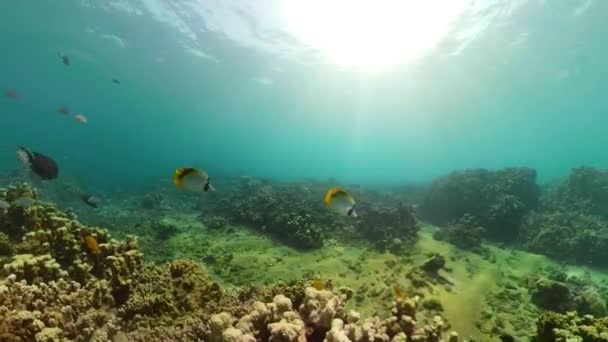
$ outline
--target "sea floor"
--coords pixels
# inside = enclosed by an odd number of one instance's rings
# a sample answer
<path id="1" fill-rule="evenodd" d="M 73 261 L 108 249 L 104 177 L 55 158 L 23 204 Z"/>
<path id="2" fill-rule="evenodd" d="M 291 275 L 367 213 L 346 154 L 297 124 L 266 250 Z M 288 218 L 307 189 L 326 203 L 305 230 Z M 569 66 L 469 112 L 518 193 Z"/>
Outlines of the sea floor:
<path id="1" fill-rule="evenodd" d="M 483 255 L 461 250 L 447 243 L 431 238 L 434 227 L 426 226 L 419 232 L 419 240 L 415 246 L 401 255 L 379 252 L 366 246 L 330 242 L 320 249 L 312 251 L 302 251 L 287 247 L 245 227 L 231 226 L 215 229 L 207 229 L 196 214 L 178 214 L 170 213 L 159 220 L 165 224 L 178 227 L 178 232 L 161 243 L 156 238 L 142 237 L 143 254 L 162 255 L 165 259 L 188 258 L 204 263 L 216 280 L 230 290 L 244 286 L 261 285 L 300 279 L 318 279 L 331 283 L 333 288 L 347 287 L 353 290 L 353 295 L 349 302 L 350 307 L 366 315 L 377 314 L 385 317 L 395 297 L 395 287 L 402 289 L 406 296 L 420 295 L 426 302 L 436 298 L 441 303 L 442 313 L 453 329 L 463 337 L 471 337 L 478 341 L 495 341 L 500 333 L 507 332 L 521 340 L 528 340 L 527 336 L 534 333 L 538 309 L 532 304 L 525 284 L 527 277 L 543 267 L 556 264 L 545 257 L 511 249 L 488 246 L 488 252 Z M 441 270 L 437 279 L 422 285 L 413 286 L 411 273 L 434 253 L 439 253 L 446 258 L 446 270 Z M 589 274 L 597 280 L 608 280 L 608 274 L 597 270 L 561 265 L 562 269 L 573 275 Z"/>

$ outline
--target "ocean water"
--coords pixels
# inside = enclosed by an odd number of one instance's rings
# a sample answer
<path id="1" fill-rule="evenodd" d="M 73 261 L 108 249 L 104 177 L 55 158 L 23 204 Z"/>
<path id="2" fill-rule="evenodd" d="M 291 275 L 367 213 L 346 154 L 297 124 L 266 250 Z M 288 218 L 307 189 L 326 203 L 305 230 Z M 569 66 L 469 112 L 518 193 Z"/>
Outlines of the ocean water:
<path id="1" fill-rule="evenodd" d="M 608 317 L 608 172 L 600 170 L 608 168 L 608 105 L 605 94 L 608 71 L 608 0 L 352 0 L 4 0 L 0 4 L 0 188 L 24 179 L 40 190 L 41 197 L 84 224 L 67 225 L 76 241 L 69 254 L 95 266 L 117 241 L 136 234 L 143 260 L 161 265 L 183 258 L 195 261 L 193 268 L 219 284 L 230 311 L 245 313 L 259 286 L 299 280 L 296 291 L 315 284 L 337 291 L 342 285 L 353 290 L 348 306 L 366 316 L 389 315 L 396 299 L 421 295 L 425 302 L 418 311 L 418 324 L 440 313 L 454 330 L 480 341 L 508 340 L 529 341 L 540 329 L 548 310 Z M 53 228 L 39 225 L 40 219 L 22 221 L 25 215 L 60 215 L 52 209 L 27 211 L 39 202 L 1 192 L 0 202 L 0 266 L 14 259 L 49 253 L 70 270 L 73 261 L 62 257 L 63 244 L 49 251 L 23 238 L 23 233 Z M 15 151 L 21 145 L 54 158 L 59 166 L 59 180 L 41 181 L 18 162 Z M 217 191 L 213 193 L 181 192 L 171 182 L 174 171 L 182 166 L 207 170 Z M 330 214 L 322 200 L 328 187 L 341 184 L 357 199 L 358 218 Z M 153 310 L 146 313 L 152 329 L 139 331 L 134 320 L 121 320 L 117 327 L 132 340 L 152 340 L 170 319 Z M 204 300 L 200 307 L 180 311 L 180 319 L 202 312 L 212 315 L 217 308 Z M 145 278 L 156 270 L 137 268 L 130 285 L 148 287 Z M 473 171 L 435 180 L 454 171 L 478 168 L 503 171 L 492 173 Z M 0 285 L 8 284 L 9 266 L 0 268 Z M 209 280 L 202 276 L 191 283 L 206 290 Z M 106 308 L 113 317 L 124 302 Z M 99 208 L 87 202 L 92 196 L 101 197 Z M 33 307 L 25 295 L 16 306 Z M 320 335 L 307 336 L 312 342 L 328 332 L 324 325 Z M 11 330 L 10 324 L 0 324 L 0 335 Z M 608 326 L 598 320 L 595 327 L 602 333 Z M 76 121 L 75 114 L 86 115 L 87 123 Z M 181 340 L 176 332 L 164 340 Z M 163 291 L 169 289 L 157 273 Z M 536 187 L 548 183 L 560 187 Z"/>
<path id="2" fill-rule="evenodd" d="M 144 186 L 170 177 L 175 168 L 186 164 L 204 168 L 214 175 L 251 175 L 283 180 L 335 178 L 349 183 L 384 184 L 427 181 L 456 169 L 479 167 L 531 166 L 538 171 L 541 182 L 565 176 L 571 168 L 581 165 L 608 167 L 608 156 L 605 152 L 608 105 L 603 84 L 608 73 L 608 47 L 606 43 L 608 3 L 601 1 L 461 1 L 449 6 L 440 2 L 414 16 L 423 2 L 403 1 L 403 25 L 382 25 L 382 7 L 396 6 L 392 0 L 366 6 L 337 1 L 340 10 L 311 1 L 308 7 L 297 1 L 162 1 L 148 0 L 84 1 L 5 1 L 0 4 L 1 45 L 0 87 L 19 91 L 20 99 L 0 98 L 0 126 L 2 130 L 0 171 L 9 172 L 18 167 L 13 150 L 20 144 L 52 156 L 59 161 L 61 174 L 98 187 Z M 339 46 L 345 39 L 350 42 L 341 54 L 362 54 L 378 48 L 375 58 L 392 60 L 392 64 L 371 71 L 356 63 L 346 63 L 328 45 Z M 301 29 L 334 38 L 315 46 L 292 29 L 296 21 Z M 56 111 L 61 105 L 88 116 L 86 126 Z M 403 61 L 386 45 L 401 47 L 416 56 Z M 63 66 L 57 52 L 69 55 L 71 66 Z M 424 45 L 435 25 L 443 29 Z M 318 16 L 336 25 L 314 22 Z"/>

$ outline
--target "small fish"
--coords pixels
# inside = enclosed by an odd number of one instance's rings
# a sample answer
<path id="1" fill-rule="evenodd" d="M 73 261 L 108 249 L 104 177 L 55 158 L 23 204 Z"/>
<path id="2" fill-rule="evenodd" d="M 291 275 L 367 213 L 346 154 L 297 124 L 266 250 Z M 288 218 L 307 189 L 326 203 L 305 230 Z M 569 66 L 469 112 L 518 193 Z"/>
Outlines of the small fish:
<path id="1" fill-rule="evenodd" d="M 9 98 L 16 99 L 20 98 L 20 96 L 18 92 L 14 89 L 6 89 L 4 92 L 5 96 Z"/>
<path id="2" fill-rule="evenodd" d="M 118 79 L 114 78 L 113 77 L 112 82 L 116 84 L 121 84 L 121 83 Z"/>
<path id="3" fill-rule="evenodd" d="M 4 200 L 0 200 L 0 210 L 4 210 L 10 208 L 10 203 Z"/>
<path id="4" fill-rule="evenodd" d="M 394 286 L 393 289 L 395 296 L 398 299 L 402 299 L 402 300 L 406 298 L 405 294 L 402 289 L 398 286 Z"/>
<path id="5" fill-rule="evenodd" d="M 202 259 L 204 263 L 211 265 L 215 265 L 217 263 L 217 259 L 213 256 L 212 255 L 208 255 L 202 258 Z"/>
<path id="6" fill-rule="evenodd" d="M 508 334 L 501 334 L 499 337 L 499 338 L 501 341 L 502 342 L 515 342 L 515 338 L 512 336 Z"/>
<path id="7" fill-rule="evenodd" d="M 311 281 L 310 286 L 320 291 L 326 289 L 326 283 L 319 279 L 315 279 Z"/>
<path id="8" fill-rule="evenodd" d="M 69 56 L 66 55 L 61 52 L 58 52 L 58 56 L 61 58 L 62 62 L 65 66 L 70 66 L 70 61 Z"/>
<path id="9" fill-rule="evenodd" d="M 60 107 L 59 107 L 57 111 L 61 114 L 65 115 L 69 115 L 69 108 L 65 107 L 66 106 L 62 106 Z"/>
<path id="10" fill-rule="evenodd" d="M 94 208 L 98 208 L 98 206 L 101 200 L 98 197 L 90 195 L 85 193 L 80 193 L 79 196 L 83 202 L 89 206 Z"/>
<path id="11" fill-rule="evenodd" d="M 88 121 L 86 117 L 81 113 L 74 115 L 74 119 L 79 122 L 83 124 L 86 124 Z"/>
<path id="12" fill-rule="evenodd" d="M 333 211 L 341 215 L 353 217 L 357 217 L 356 208 L 356 203 L 353 197 L 343 189 L 339 187 L 333 187 L 328 190 L 325 196 L 324 201 L 327 206 Z"/>
<path id="13" fill-rule="evenodd" d="M 176 187 L 187 190 L 194 191 L 203 191 L 201 192 L 215 191 L 214 187 L 210 183 L 210 178 L 206 172 L 193 168 L 179 168 L 175 170 L 173 177 L 173 181 Z"/>
<path id="14" fill-rule="evenodd" d="M 34 204 L 35 201 L 31 198 L 27 197 L 20 197 L 12 201 L 12 203 L 11 203 L 13 207 L 18 207 L 24 209 L 26 209 L 30 207 Z"/>
<path id="15" fill-rule="evenodd" d="M 91 235 L 86 235 L 84 238 L 85 243 L 89 252 L 92 254 L 96 255 L 100 253 L 100 248 L 98 243 L 96 239 Z"/>
<path id="16" fill-rule="evenodd" d="M 22 146 L 19 146 L 17 152 L 18 159 L 26 166 L 30 168 L 33 172 L 43 179 L 48 179 L 46 180 L 57 178 L 58 174 L 58 167 L 55 161 L 51 158 L 40 153 L 31 151 Z"/>

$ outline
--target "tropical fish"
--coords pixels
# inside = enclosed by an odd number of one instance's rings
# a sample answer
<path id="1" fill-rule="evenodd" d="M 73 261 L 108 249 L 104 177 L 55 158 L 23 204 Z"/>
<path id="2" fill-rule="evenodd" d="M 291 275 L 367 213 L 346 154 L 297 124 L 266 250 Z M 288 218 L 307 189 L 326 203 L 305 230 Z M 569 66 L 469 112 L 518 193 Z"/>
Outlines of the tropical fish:
<path id="1" fill-rule="evenodd" d="M 2 210 L 10 208 L 10 203 L 4 200 L 0 200 L 0 210 Z"/>
<path id="2" fill-rule="evenodd" d="M 31 198 L 27 197 L 20 197 L 12 201 L 12 206 L 21 208 L 26 209 L 30 207 L 34 204 L 35 201 Z"/>
<path id="3" fill-rule="evenodd" d="M 100 202 L 101 201 L 99 197 L 94 196 L 84 193 L 80 193 L 79 196 L 82 201 L 89 206 L 97 209 Z"/>
<path id="4" fill-rule="evenodd" d="M 58 174 L 58 167 L 55 161 L 51 158 L 40 153 L 31 151 L 20 145 L 17 151 L 18 159 L 32 170 L 36 174 L 43 179 L 52 179 L 57 178 Z"/>
<path id="5" fill-rule="evenodd" d="M 206 172 L 193 168 L 179 168 L 175 170 L 173 177 L 173 181 L 176 187 L 187 190 L 196 191 L 208 192 L 209 191 L 215 191 L 214 187 L 210 183 L 210 178 Z"/>
<path id="6" fill-rule="evenodd" d="M 86 117 L 81 113 L 74 115 L 74 119 L 79 122 L 83 124 L 86 124 L 88 121 Z"/>
<path id="7" fill-rule="evenodd" d="M 18 99 L 20 96 L 18 92 L 14 89 L 6 89 L 4 92 L 4 93 L 6 97 L 14 99 Z"/>
<path id="8" fill-rule="evenodd" d="M 402 299 L 402 300 L 406 298 L 405 294 L 402 289 L 398 286 L 394 286 L 393 289 L 395 296 L 398 299 Z"/>
<path id="9" fill-rule="evenodd" d="M 118 79 L 114 78 L 113 77 L 112 82 L 116 84 L 121 84 L 121 83 Z"/>
<path id="10" fill-rule="evenodd" d="M 347 216 L 358 217 L 355 210 L 356 206 L 356 203 L 353 197 L 343 189 L 339 187 L 333 187 L 328 190 L 325 196 L 324 202 L 331 210 L 341 215 Z"/>
<path id="11" fill-rule="evenodd" d="M 322 280 L 318 279 L 315 279 L 311 281 L 310 286 L 320 291 L 326 289 L 326 285 Z"/>
<path id="12" fill-rule="evenodd" d="M 91 235 L 87 235 L 83 237 L 88 250 L 90 253 L 96 255 L 100 253 L 100 248 L 98 243 L 96 239 Z"/>
<path id="13" fill-rule="evenodd" d="M 58 108 L 58 112 L 61 114 L 68 115 L 69 113 L 69 108 L 65 107 L 66 106 L 62 106 Z"/>
<path id="14" fill-rule="evenodd" d="M 62 62 L 65 66 L 70 66 L 70 61 L 69 56 L 66 55 L 60 52 L 58 52 L 58 56 L 61 58 Z"/>

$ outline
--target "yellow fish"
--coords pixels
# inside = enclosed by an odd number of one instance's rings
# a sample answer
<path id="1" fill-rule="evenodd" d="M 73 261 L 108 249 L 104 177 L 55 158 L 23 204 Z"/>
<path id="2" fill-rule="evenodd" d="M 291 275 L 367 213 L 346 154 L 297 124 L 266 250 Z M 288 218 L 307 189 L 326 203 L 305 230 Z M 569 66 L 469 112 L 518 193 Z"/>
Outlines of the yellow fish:
<path id="1" fill-rule="evenodd" d="M 316 289 L 317 290 L 324 290 L 326 289 L 326 285 L 325 284 L 322 280 L 318 279 L 315 279 L 311 281 L 310 286 Z"/>
<path id="2" fill-rule="evenodd" d="M 341 215 L 347 216 L 358 217 L 355 211 L 356 205 L 355 199 L 348 193 L 340 187 L 333 187 L 328 190 L 325 196 L 324 201 L 326 205 L 333 211 Z"/>
<path id="3" fill-rule="evenodd" d="M 175 170 L 173 177 L 173 181 L 176 187 L 187 190 L 194 191 L 199 191 L 206 192 L 215 190 L 213 186 L 210 183 L 210 178 L 206 172 L 193 168 L 179 168 Z"/>
<path id="4" fill-rule="evenodd" d="M 94 237 L 90 235 L 86 235 L 84 238 L 85 243 L 89 252 L 95 255 L 99 254 L 101 250 L 97 241 Z"/>

